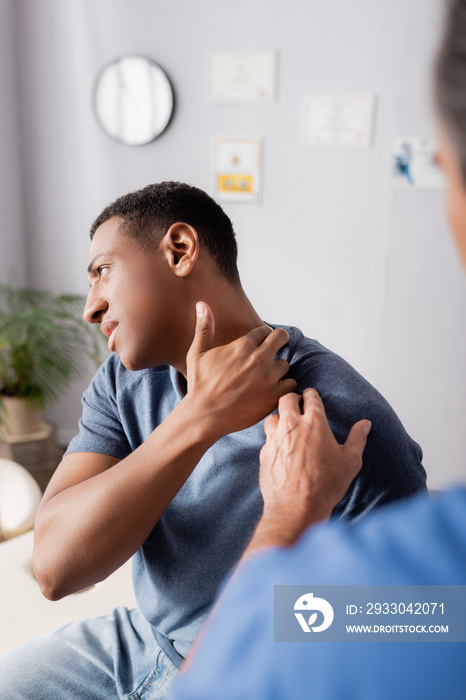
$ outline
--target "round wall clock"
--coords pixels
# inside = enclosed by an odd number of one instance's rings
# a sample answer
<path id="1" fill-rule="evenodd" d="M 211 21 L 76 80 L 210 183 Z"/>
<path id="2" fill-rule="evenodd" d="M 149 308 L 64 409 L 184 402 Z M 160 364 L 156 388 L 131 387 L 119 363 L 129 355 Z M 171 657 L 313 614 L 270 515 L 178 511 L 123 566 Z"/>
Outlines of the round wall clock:
<path id="1" fill-rule="evenodd" d="M 93 98 L 95 112 L 99 125 L 108 136 L 124 145 L 133 146 L 147 144 L 157 138 L 165 131 L 172 117 L 174 108 L 174 93 L 171 83 L 163 69 L 155 62 L 145 57 L 137 55 L 123 55 L 105 66 L 98 75 L 95 85 Z"/>

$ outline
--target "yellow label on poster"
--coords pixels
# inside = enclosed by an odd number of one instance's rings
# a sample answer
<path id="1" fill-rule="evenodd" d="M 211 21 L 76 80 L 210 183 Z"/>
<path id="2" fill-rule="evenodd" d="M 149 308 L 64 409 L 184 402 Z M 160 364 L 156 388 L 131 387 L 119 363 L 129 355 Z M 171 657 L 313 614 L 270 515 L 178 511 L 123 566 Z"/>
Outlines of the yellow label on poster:
<path id="1" fill-rule="evenodd" d="M 238 192 L 249 193 L 253 192 L 253 176 L 245 174 L 222 174 L 218 176 L 218 188 L 220 192 Z"/>

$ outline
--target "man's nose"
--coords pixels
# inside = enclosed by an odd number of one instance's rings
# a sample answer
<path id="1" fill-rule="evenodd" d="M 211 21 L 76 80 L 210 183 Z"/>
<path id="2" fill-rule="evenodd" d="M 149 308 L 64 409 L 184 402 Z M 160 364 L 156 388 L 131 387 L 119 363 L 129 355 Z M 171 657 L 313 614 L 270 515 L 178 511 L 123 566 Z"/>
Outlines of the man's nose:
<path id="1" fill-rule="evenodd" d="M 102 319 L 102 315 L 108 306 L 107 302 L 103 299 L 95 295 L 92 289 L 91 289 L 88 295 L 85 307 L 83 313 L 84 320 L 90 324 L 95 323 L 100 323 Z"/>

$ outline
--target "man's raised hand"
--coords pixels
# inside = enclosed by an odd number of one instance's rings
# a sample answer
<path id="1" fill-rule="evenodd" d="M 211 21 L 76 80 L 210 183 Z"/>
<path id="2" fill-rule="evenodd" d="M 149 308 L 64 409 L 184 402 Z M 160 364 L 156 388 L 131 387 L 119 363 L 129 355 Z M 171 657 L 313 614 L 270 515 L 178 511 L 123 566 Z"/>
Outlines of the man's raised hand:
<path id="1" fill-rule="evenodd" d="M 261 420 L 275 409 L 281 396 L 296 389 L 296 382 L 291 378 L 283 379 L 289 368 L 288 362 L 282 359 L 274 360 L 276 353 L 290 338 L 284 329 L 272 329 L 264 324 L 226 345 L 214 347 L 215 323 L 211 309 L 204 301 L 196 305 L 197 318 L 194 339 L 187 355 L 187 372 L 188 396 L 196 410 L 212 420 L 212 431 L 220 437 L 226 434 L 247 428 Z"/>

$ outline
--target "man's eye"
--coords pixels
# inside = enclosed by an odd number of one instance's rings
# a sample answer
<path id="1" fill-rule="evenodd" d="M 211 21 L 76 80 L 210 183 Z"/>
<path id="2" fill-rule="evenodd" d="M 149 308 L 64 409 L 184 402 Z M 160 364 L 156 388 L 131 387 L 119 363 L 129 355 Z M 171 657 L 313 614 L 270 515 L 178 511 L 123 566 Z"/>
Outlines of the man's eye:
<path id="1" fill-rule="evenodd" d="M 104 265 L 97 267 L 97 272 L 99 276 L 101 276 L 103 272 L 107 270 L 108 268 L 108 266 Z"/>

